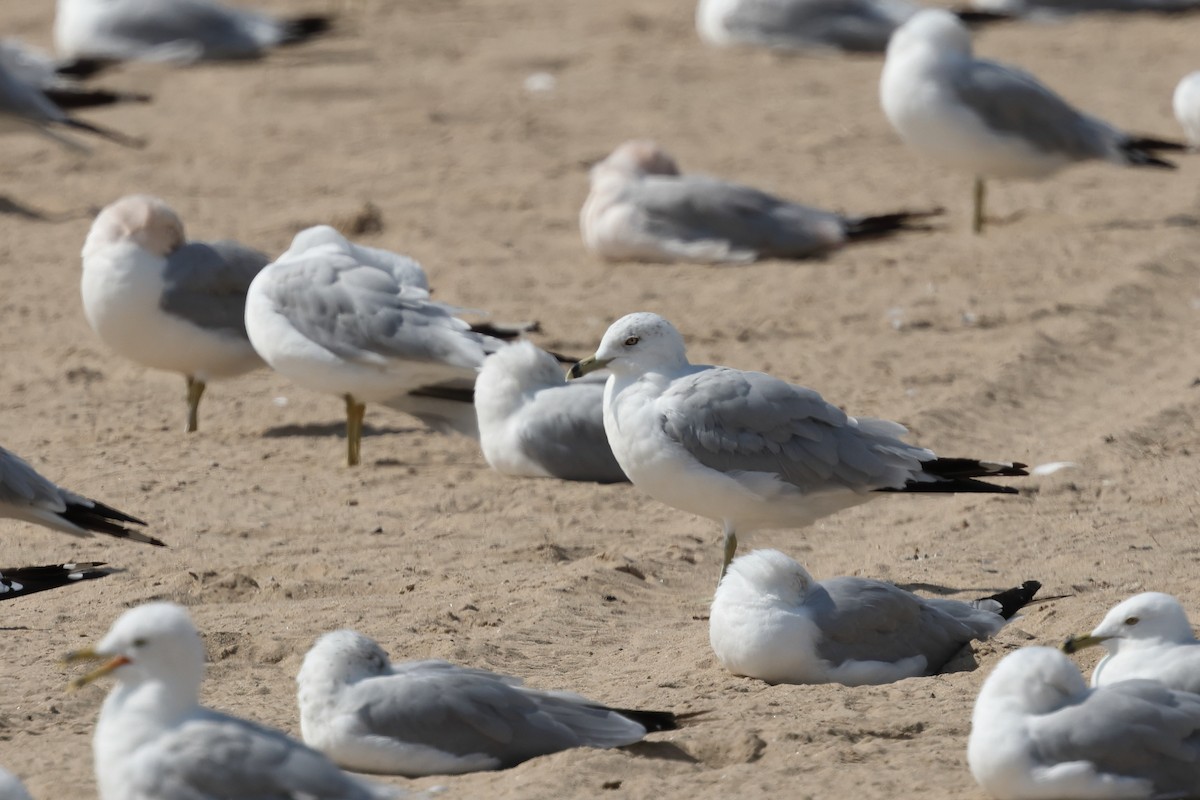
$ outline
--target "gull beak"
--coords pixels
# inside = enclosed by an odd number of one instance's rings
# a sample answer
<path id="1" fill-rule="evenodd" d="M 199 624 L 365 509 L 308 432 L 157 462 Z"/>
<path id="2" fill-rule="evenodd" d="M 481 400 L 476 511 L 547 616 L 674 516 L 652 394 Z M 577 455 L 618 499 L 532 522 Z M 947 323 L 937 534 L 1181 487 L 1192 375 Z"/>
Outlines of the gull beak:
<path id="1" fill-rule="evenodd" d="M 69 684 L 70 689 L 77 690 L 110 673 L 123 666 L 132 663 L 127 657 L 120 655 L 112 658 L 101 666 L 86 674 L 73 680 Z M 105 657 L 89 647 L 79 650 L 70 652 L 63 657 L 63 663 L 70 664 L 86 661 L 95 661 Z"/>
<path id="2" fill-rule="evenodd" d="M 589 373 L 603 369 L 610 363 L 612 359 L 599 359 L 594 355 L 578 362 L 571 367 L 567 374 L 567 379 L 578 379 Z"/>
<path id="3" fill-rule="evenodd" d="M 1100 645 L 1114 637 L 1108 636 L 1096 636 L 1089 634 L 1084 635 L 1072 636 L 1067 639 L 1062 646 L 1063 653 L 1072 654 L 1084 649 Z"/>

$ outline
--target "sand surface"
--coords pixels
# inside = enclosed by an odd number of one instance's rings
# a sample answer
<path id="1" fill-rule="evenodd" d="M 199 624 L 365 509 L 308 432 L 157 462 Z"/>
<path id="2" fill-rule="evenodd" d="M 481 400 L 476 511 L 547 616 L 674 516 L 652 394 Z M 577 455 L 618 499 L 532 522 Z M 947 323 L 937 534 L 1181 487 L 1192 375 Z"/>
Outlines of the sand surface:
<path id="1" fill-rule="evenodd" d="M 90 738 L 106 684 L 69 694 L 61 653 L 97 640 L 125 607 L 160 598 L 187 604 L 207 639 L 206 703 L 299 734 L 294 675 L 317 634 L 348 625 L 379 640 L 395 659 L 440 657 L 523 676 L 538 687 L 574 689 L 614 705 L 709 712 L 702 721 L 631 751 L 575 751 L 539 759 L 506 772 L 392 783 L 446 787 L 445 798 L 981 797 L 964 759 L 972 702 L 986 671 L 1010 649 L 1090 629 L 1111 605 L 1140 589 L 1171 591 L 1198 615 L 1200 233 L 1196 232 L 1199 161 L 1185 157 L 1178 173 L 1078 167 L 1047 183 L 995 184 L 991 212 L 1014 219 L 979 239 L 968 234 L 969 179 L 911 159 L 877 107 L 880 59 L 796 58 L 701 47 L 685 0 L 370 0 L 347 4 L 340 35 L 251 65 L 121 69 L 106 82 L 156 95 L 153 105 L 92 111 L 85 117 L 150 140 L 142 153 L 99 143 L 87 159 L 25 134 L 4 137 L 0 187 L 14 202 L 75 215 L 57 223 L 0 215 L 0 441 L 57 481 L 144 517 L 171 549 L 71 538 L 11 521 L 0 522 L 0 565 L 101 559 L 127 570 L 113 577 L 3 605 L 0 681 L 0 763 L 22 775 L 36 797 L 94 797 Z M 539 345 L 588 355 L 611 320 L 631 310 L 657 310 L 684 331 L 693 360 L 763 370 L 815 388 L 848 411 L 905 421 L 917 440 L 945 454 L 1079 463 L 1078 469 L 1020 481 L 1020 497 L 887 497 L 797 532 L 759 532 L 742 546 L 779 546 L 822 576 L 861 574 L 969 598 L 1036 578 L 1062 600 L 1034 605 L 1022 619 L 960 661 L 961 672 L 874 688 L 769 686 L 723 673 L 708 650 L 706 613 L 721 557 L 717 525 L 658 504 L 633 489 L 507 478 L 489 470 L 473 442 L 431 434 L 400 414 L 369 408 L 362 468 L 345 468 L 341 401 L 305 392 L 266 371 L 209 387 L 198 435 L 183 435 L 183 379 L 145 370 L 109 352 L 88 328 L 79 304 L 79 250 L 95 209 L 135 190 L 163 195 L 200 239 L 231 237 L 278 254 L 300 226 L 351 217 L 368 201 L 379 207 L 384 229 L 361 240 L 414 255 L 428 267 L 437 297 L 509 320 L 540 319 Z M 576 225 L 589 163 L 631 136 L 655 137 L 690 168 L 852 213 L 947 206 L 943 230 L 857 246 L 822 261 L 723 268 L 602 264 L 583 251 Z M 1176 137 L 1169 97 L 1178 78 L 1195 67 L 1200 18 L 1101 18 L 995 28 L 978 37 L 978 51 L 1024 65 L 1082 107 L 1135 130 Z M 51 2 L 0 5 L 0 31 L 50 45 Z M 554 90 L 532 94 L 522 86 L 533 72 L 555 76 Z M 276 2 L 276 11 L 322 11 L 321 1 Z"/>

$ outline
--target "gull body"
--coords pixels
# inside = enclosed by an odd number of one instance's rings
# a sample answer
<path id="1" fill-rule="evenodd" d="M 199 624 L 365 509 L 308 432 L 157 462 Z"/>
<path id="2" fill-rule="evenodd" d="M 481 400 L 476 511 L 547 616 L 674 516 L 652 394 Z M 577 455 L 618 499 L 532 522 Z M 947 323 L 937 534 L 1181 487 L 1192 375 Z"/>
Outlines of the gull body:
<path id="1" fill-rule="evenodd" d="M 935 674 L 972 640 L 988 638 L 998 632 L 1020 608 L 1030 601 L 1040 585 L 1036 582 L 970 603 L 947 599 L 923 598 L 886 582 L 845 576 L 818 582 L 797 562 L 777 550 L 757 550 L 734 560 L 717 588 L 710 612 L 710 644 L 719 661 L 728 671 L 772 683 L 816 684 L 833 682 L 848 685 L 882 684 L 917 676 Z"/>
<path id="2" fill-rule="evenodd" d="M 608 261 L 687 262 L 725 264 L 747 263 L 763 258 L 805 258 L 823 255 L 855 239 L 880 237 L 908 227 L 909 221 L 937 212 L 907 212 L 865 217 L 850 217 L 784 200 L 753 188 L 700 175 L 682 175 L 674 159 L 653 141 L 630 140 L 591 168 L 591 189 L 579 216 L 582 235 L 586 248 Z"/>
<path id="3" fill-rule="evenodd" d="M 130 528 L 126 525 L 146 525 L 142 521 L 112 507 L 62 488 L 40 474 L 27 462 L 12 452 L 0 447 L 0 517 L 11 518 L 43 526 L 80 538 L 88 538 L 97 533 L 163 547 L 162 541 Z"/>
<path id="4" fill-rule="evenodd" d="M 1078 111 L 1028 73 L 1007 65 L 974 58 L 969 31 L 953 14 L 940 8 L 920 11 L 898 29 L 889 44 L 881 81 L 881 101 L 885 115 L 902 140 L 913 150 L 948 167 L 974 175 L 976 182 L 973 227 L 977 233 L 983 228 L 983 183 L 986 178 L 1044 178 L 1072 164 L 1098 160 L 1125 166 L 1174 167 L 1155 156 L 1155 150 L 1180 150 L 1182 146 L 1168 141 L 1132 136 L 1099 119 Z"/>
<path id="5" fill-rule="evenodd" d="M 306 742 L 346 768 L 364 772 L 408 775 L 451 774 L 507 768 L 534 757 L 576 747 L 614 747 L 638 742 L 649 732 L 677 728 L 673 713 L 610 709 L 573 693 L 542 691 L 522 686 L 520 679 L 434 660 L 392 664 L 378 643 L 351 630 L 342 630 L 323 635 L 306 655 L 297 679 L 302 733 Z"/>
<path id="6" fill-rule="evenodd" d="M 20 780 L 15 775 L 0 766 L 0 800 L 33 800 Z"/>
<path id="7" fill-rule="evenodd" d="M 998 800 L 1078 800 L 1193 796 L 1200 781 L 1200 696 L 1174 691 L 1155 681 L 1126 681 L 1090 690 L 1076 667 L 1064 654 L 1046 647 L 1026 647 L 1007 655 L 986 678 L 975 703 L 967 754 L 971 773 L 986 793 Z"/>
<path id="8" fill-rule="evenodd" d="M 67 59 L 146 60 L 185 64 L 206 60 L 257 59 L 273 48 L 306 40 L 328 29 L 330 21 L 324 17 L 277 18 L 263 13 L 226 6 L 212 0 L 57 0 L 54 34 L 55 46 L 60 56 Z"/>
<path id="9" fill-rule="evenodd" d="M 321 754 L 273 729 L 202 707 L 198 698 L 204 671 L 205 651 L 199 634 L 183 607 L 156 601 L 124 612 L 97 646 L 67 655 L 67 661 L 106 659 L 105 664 L 74 682 L 78 687 L 111 673 L 117 682 L 103 703 L 93 739 L 96 777 L 101 800 L 249 800 L 253 798 L 361 800 L 393 795 L 344 773 Z"/>
<path id="10" fill-rule="evenodd" d="M 1023 464 L 940 458 L 931 451 L 901 441 L 907 429 L 893 421 L 849 416 L 811 389 L 790 384 L 762 373 L 689 363 L 682 337 L 670 322 L 655 314 L 640 311 L 621 318 L 607 330 L 595 355 L 571 368 L 576 377 L 606 366 L 611 372 L 604 395 L 604 426 L 615 457 L 633 484 L 662 503 L 721 522 L 726 537 L 722 574 L 737 550 L 736 532 L 765 528 L 799 528 L 844 509 L 875 499 L 884 491 L 1015 493 L 1012 489 L 975 480 L 979 477 L 1026 475 Z"/>
<path id="11" fill-rule="evenodd" d="M 509 475 L 607 483 L 627 481 L 609 446 L 604 428 L 603 411 L 604 379 L 567 382 L 557 359 L 528 342 L 518 342 L 500 349 L 485 360 L 475 384 L 475 407 L 479 425 L 481 449 L 490 467 Z"/>
<path id="12" fill-rule="evenodd" d="M 1177 86 L 1173 94 L 1173 109 L 1175 117 L 1185 132 L 1189 144 L 1194 148 L 1200 147 L 1200 71 L 1195 71 L 1184 77 Z"/>
<path id="13" fill-rule="evenodd" d="M 198 406 L 207 382 L 243 374 L 264 365 L 247 336 L 244 319 L 246 294 L 253 278 L 270 261 L 264 254 L 234 242 L 187 242 L 182 222 L 164 201 L 147 195 L 131 195 L 105 207 L 94 222 L 83 247 L 82 299 L 88 322 L 103 342 L 122 356 L 150 368 L 182 373 L 187 383 L 188 412 L 186 431 L 195 431 L 198 426 Z"/>
<path id="14" fill-rule="evenodd" d="M 1184 609 L 1173 596 L 1157 592 L 1147 592 L 1133 596 L 1114 607 L 1090 634 L 1069 638 L 1063 649 L 1070 653 L 1099 644 L 1108 652 L 1095 667 L 1091 677 L 1091 687 L 1103 686 L 1129 679 L 1145 679 L 1156 680 L 1173 689 L 1200 694 L 1200 647 Z"/>
<path id="15" fill-rule="evenodd" d="M 905 0 L 699 0 L 696 12 L 696 28 L 702 40 L 716 46 L 749 45 L 785 50 L 806 50 L 814 48 L 829 48 L 850 52 L 883 52 L 892 33 L 920 7 Z"/>
<path id="16" fill-rule="evenodd" d="M 502 345 L 499 340 L 473 332 L 468 324 L 454 316 L 458 309 L 431 301 L 425 289 L 402 283 L 393 268 L 353 250 L 325 244 L 276 261 L 258 275 L 249 289 L 245 316 L 248 335 L 256 350 L 271 367 L 304 388 L 343 397 L 347 406 L 348 462 L 358 464 L 362 419 L 366 403 L 380 403 L 415 416 L 436 430 L 479 436 L 472 400 L 475 377 L 487 354 Z"/>
<path id="17" fill-rule="evenodd" d="M 48 590 L 103 577 L 113 574 L 116 570 L 106 567 L 103 562 L 80 562 L 42 566 L 9 568 L 0 568 L 0 601 L 13 599 Z M 5 797 L 0 790 L 0 800 Z"/>

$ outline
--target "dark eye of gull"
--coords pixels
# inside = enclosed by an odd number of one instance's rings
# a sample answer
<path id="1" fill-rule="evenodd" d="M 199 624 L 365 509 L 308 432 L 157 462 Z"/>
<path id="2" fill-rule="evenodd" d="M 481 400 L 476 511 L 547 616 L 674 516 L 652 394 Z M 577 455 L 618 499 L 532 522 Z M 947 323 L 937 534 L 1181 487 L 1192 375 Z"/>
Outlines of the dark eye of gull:
<path id="1" fill-rule="evenodd" d="M 631 336 L 625 340 L 624 345 L 628 347 L 631 347 L 637 344 L 641 339 L 637 336 Z"/>
<path id="2" fill-rule="evenodd" d="M 1136 625 L 1140 621 L 1138 617 L 1134 616 L 1125 619 L 1125 624 L 1131 626 Z"/>

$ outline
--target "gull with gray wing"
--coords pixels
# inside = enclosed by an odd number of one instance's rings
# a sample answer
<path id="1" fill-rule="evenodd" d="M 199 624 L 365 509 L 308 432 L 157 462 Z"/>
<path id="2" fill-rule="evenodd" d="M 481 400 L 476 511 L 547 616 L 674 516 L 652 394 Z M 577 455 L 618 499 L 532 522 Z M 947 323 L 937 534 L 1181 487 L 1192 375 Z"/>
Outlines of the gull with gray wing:
<path id="1" fill-rule="evenodd" d="M 972 228 L 978 234 L 984 227 L 984 181 L 988 178 L 1043 178 L 1073 164 L 1103 160 L 1121 166 L 1171 168 L 1175 166 L 1157 156 L 1157 152 L 1186 149 L 1180 143 L 1129 134 L 1100 119 L 1078 111 L 1029 73 L 1000 63 L 974 58 L 969 30 L 951 13 L 941 9 L 925 9 L 914 16 L 897 31 L 889 43 L 880 86 L 882 107 L 890 123 L 907 146 L 934 161 L 975 176 Z"/>
<path id="2" fill-rule="evenodd" d="M 818 582 L 797 562 L 777 550 L 757 550 L 735 559 L 719 584 L 711 608 L 709 630 L 711 647 L 721 664 L 732 673 L 775 683 L 811 684 L 832 682 L 848 685 L 880 684 L 939 672 L 969 641 L 991 637 L 1031 600 L 1041 585 L 1035 581 L 973 602 L 921 597 L 886 582 L 854 577 L 839 577 Z"/>
<path id="3" fill-rule="evenodd" d="M 84 311 L 96 335 L 117 353 L 145 367 L 181 373 L 186 378 L 187 416 L 185 430 L 192 433 L 198 429 L 198 406 L 209 381 L 234 377 L 263 366 L 249 340 L 244 320 L 246 294 L 253 278 L 270 260 L 265 254 L 233 241 L 203 242 L 186 240 L 182 220 L 162 199 L 146 195 L 126 196 L 104 208 L 93 223 L 82 250 L 83 270 L 81 285 Z"/>
<path id="4" fill-rule="evenodd" d="M 96 533 L 164 547 L 163 541 L 130 528 L 126 525 L 146 525 L 143 521 L 105 504 L 62 488 L 40 474 L 24 460 L 12 452 L 0 447 L 0 517 L 16 519 L 50 528 L 76 537 L 87 538 Z"/>
<path id="5" fill-rule="evenodd" d="M 1144 798 L 1194 797 L 1200 782 L 1200 696 L 1169 689 L 1157 681 L 1129 680 L 1090 690 L 1079 671 L 1065 654 L 1046 647 L 1025 647 L 1006 656 L 985 679 L 975 703 L 966 755 L 972 776 L 986 793 L 997 800 L 1102 800 Z"/>
<path id="6" fill-rule="evenodd" d="M 1017 490 L 977 480 L 982 477 L 1027 476 L 1023 463 L 937 457 L 932 451 L 901 441 L 907 430 L 898 423 L 872 418 L 853 418 L 812 390 L 761 373 L 689 363 L 683 338 L 672 324 L 657 314 L 638 312 L 619 319 L 606 331 L 595 354 L 571 367 L 572 378 L 606 367 L 611 373 L 604 392 L 604 424 L 615 457 L 632 483 L 662 503 L 721 522 L 725 537 L 722 575 L 736 551 L 738 530 L 804 527 L 825 516 L 890 493 L 941 493 L 962 492 L 1015 494 Z"/>
<path id="7" fill-rule="evenodd" d="M 537 690 L 523 686 L 520 679 L 434 660 L 392 664 L 378 643 L 352 630 L 340 630 L 321 636 L 306 655 L 297 677 L 302 734 L 306 743 L 329 756 L 342 767 L 362 772 L 415 776 L 505 769 L 535 757 L 578 747 L 610 748 L 639 742 L 650 732 L 676 729 L 679 722 L 673 713 L 608 708 L 574 693 Z"/>

